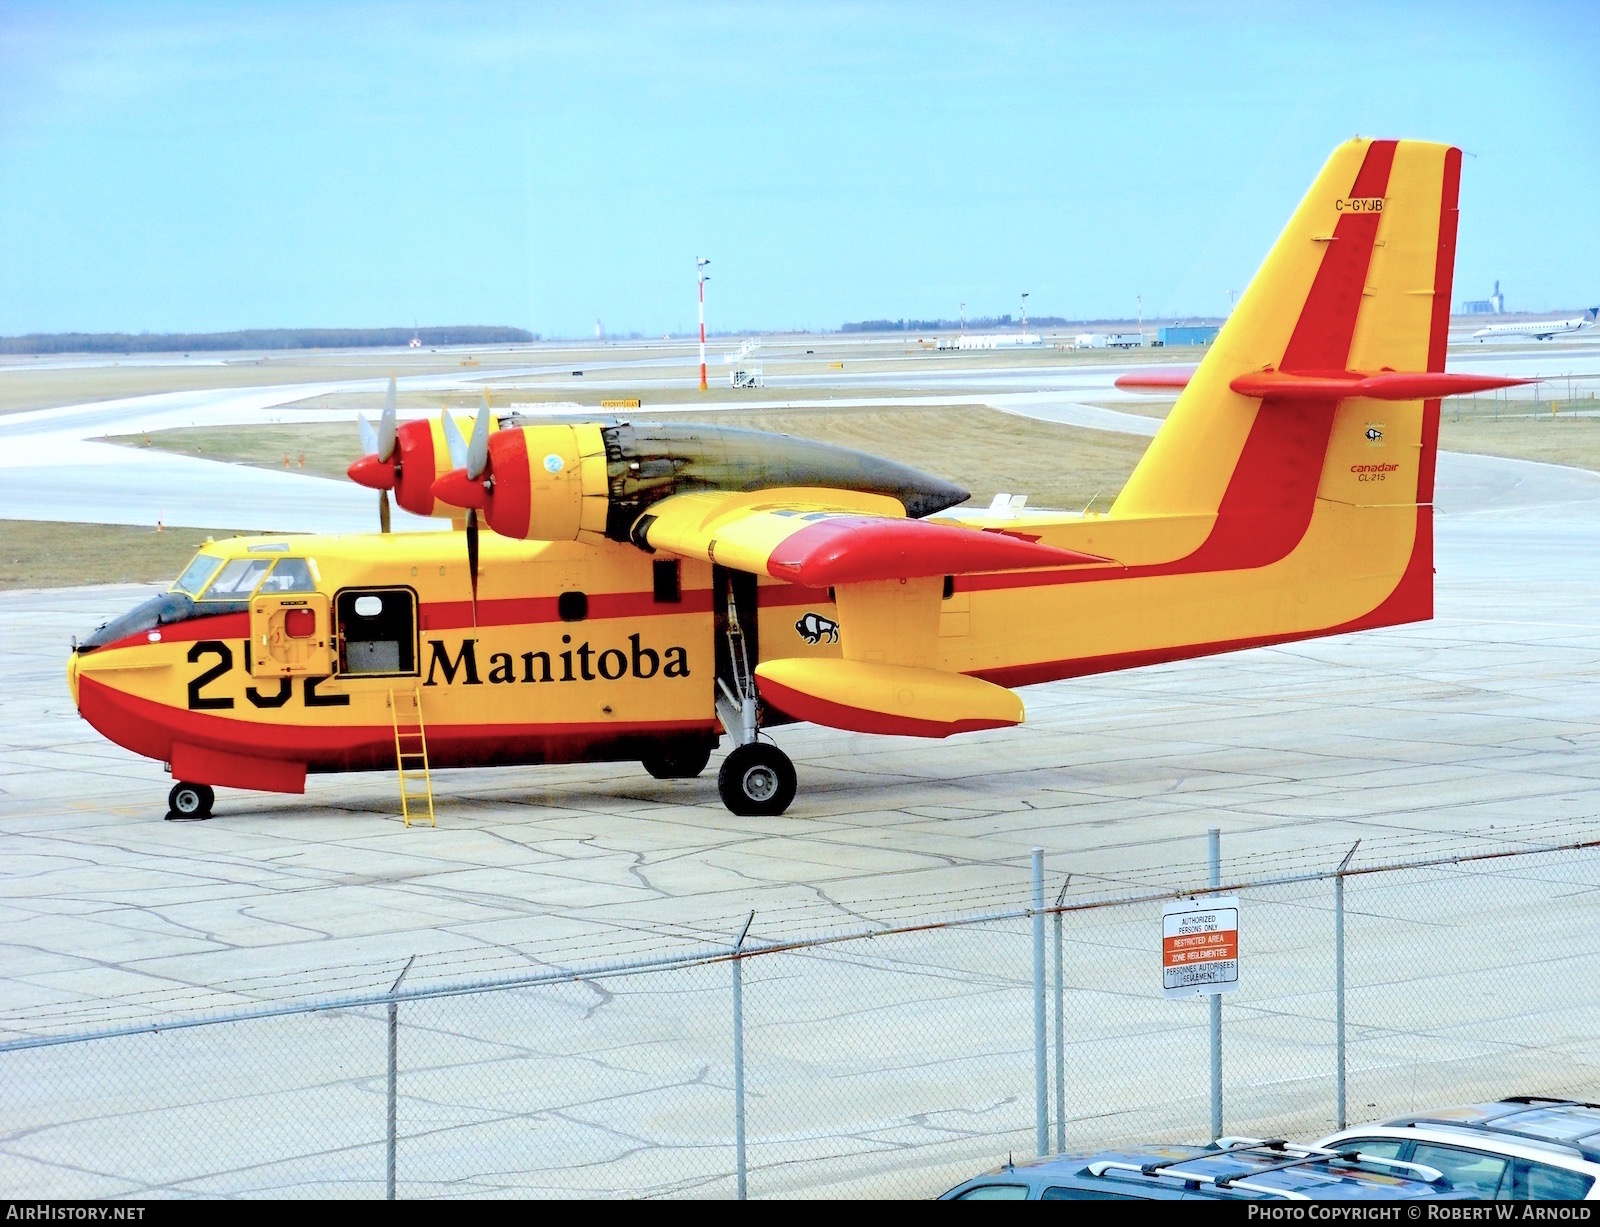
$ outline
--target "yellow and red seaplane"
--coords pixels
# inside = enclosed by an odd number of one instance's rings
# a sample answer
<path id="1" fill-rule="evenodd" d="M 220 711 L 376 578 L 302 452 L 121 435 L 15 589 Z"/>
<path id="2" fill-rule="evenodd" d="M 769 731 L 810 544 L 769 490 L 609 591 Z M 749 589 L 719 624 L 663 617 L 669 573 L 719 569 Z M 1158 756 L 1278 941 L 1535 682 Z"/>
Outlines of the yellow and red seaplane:
<path id="1" fill-rule="evenodd" d="M 600 421 L 442 420 L 397 423 L 392 396 L 350 476 L 420 514 L 466 515 L 462 533 L 262 537 L 207 543 L 170 589 L 76 644 L 68 675 L 81 714 L 112 741 L 170 766 L 172 816 L 209 815 L 215 786 L 299 793 L 309 773 L 399 768 L 403 808 L 410 776 L 435 768 L 632 760 L 662 779 L 698 776 L 723 738 L 732 742 L 717 776 L 723 802 L 738 815 L 781 814 L 796 794 L 796 773 L 769 731 L 794 720 L 859 732 L 939 738 L 1023 721 L 1018 686 L 1432 617 L 1432 497 L 1440 398 L 1520 381 L 1444 372 L 1461 153 L 1418 141 L 1353 140 L 1334 151 L 1108 513 L 958 509 L 967 492 L 933 475 L 845 449 L 755 431 Z"/>

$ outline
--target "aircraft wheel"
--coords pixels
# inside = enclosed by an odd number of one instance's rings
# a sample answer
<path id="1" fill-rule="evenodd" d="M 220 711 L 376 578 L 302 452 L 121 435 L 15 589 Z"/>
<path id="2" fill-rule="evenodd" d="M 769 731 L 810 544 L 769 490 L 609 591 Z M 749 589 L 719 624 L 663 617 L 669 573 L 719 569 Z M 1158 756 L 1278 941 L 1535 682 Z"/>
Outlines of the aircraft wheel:
<path id="1" fill-rule="evenodd" d="M 777 816 L 785 811 L 794 798 L 797 783 L 795 770 L 789 758 L 777 747 L 768 743 L 756 742 L 735 748 L 722 763 L 718 779 L 719 793 L 726 807 L 738 816 Z"/>
<path id="2" fill-rule="evenodd" d="M 192 784 L 179 781 L 170 791 L 168 800 L 169 808 L 167 820 L 204 820 L 211 816 L 214 799 L 214 793 L 211 787 L 203 784 Z"/>
<path id="3" fill-rule="evenodd" d="M 712 747 L 708 742 L 670 745 L 645 756 L 641 761 L 646 771 L 655 778 L 664 780 L 697 778 L 709 763 Z"/>

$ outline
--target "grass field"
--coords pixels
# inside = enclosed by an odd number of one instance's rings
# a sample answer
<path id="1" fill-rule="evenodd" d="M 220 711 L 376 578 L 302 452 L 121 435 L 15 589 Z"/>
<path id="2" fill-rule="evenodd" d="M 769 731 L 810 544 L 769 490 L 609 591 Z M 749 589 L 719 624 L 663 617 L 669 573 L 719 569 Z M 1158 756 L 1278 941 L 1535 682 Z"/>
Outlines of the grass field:
<path id="1" fill-rule="evenodd" d="M 1545 402 L 1536 407 L 1526 401 L 1494 403 L 1485 398 L 1475 404 L 1468 399 L 1446 401 L 1441 412 L 1440 447 L 1445 450 L 1514 458 L 1600 471 L 1600 403 L 1592 399 Z"/>
<path id="2" fill-rule="evenodd" d="M 1534 402 L 1530 400 L 1496 401 L 1486 396 L 1476 401 L 1466 398 L 1448 400 L 1442 405 L 1439 445 L 1442 450 L 1505 457 L 1600 471 L 1600 400 L 1584 399 Z M 1175 401 L 1097 401 L 1105 408 L 1146 416 L 1165 418 Z"/>
<path id="3" fill-rule="evenodd" d="M 180 429 L 135 435 L 111 436 L 108 441 L 134 447 L 150 446 L 185 455 L 275 469 L 282 469 L 345 480 L 347 466 L 361 455 L 358 432 L 353 424 L 339 423 L 292 424 Z"/>
<path id="4" fill-rule="evenodd" d="M 252 530 L 182 528 L 162 531 L 132 526 L 0 520 L 0 589 L 64 587 L 98 583 L 158 581 L 175 578 L 208 535 L 221 539 Z"/>

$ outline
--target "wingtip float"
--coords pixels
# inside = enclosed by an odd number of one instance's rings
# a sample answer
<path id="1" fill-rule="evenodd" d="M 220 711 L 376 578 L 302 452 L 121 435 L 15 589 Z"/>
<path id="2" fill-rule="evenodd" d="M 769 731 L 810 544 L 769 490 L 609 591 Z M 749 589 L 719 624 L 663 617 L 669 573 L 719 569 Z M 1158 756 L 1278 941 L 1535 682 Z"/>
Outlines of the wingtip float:
<path id="1" fill-rule="evenodd" d="M 174 812 L 204 817 L 214 786 L 300 791 L 308 773 L 386 769 L 407 780 L 397 713 L 413 713 L 433 767 L 635 760 L 660 779 L 695 777 L 724 738 L 733 742 L 717 777 L 723 801 L 738 815 L 781 814 L 795 794 L 795 771 L 769 732 L 795 718 L 863 733 L 939 737 L 1018 724 L 1024 716 L 1016 686 L 1432 617 L 1432 479 L 1440 397 L 1519 382 L 1444 373 L 1460 170 L 1459 150 L 1423 142 L 1355 140 L 1335 149 L 1197 370 L 1122 376 L 1182 393 L 1108 513 L 958 509 L 968 493 L 952 483 L 880 458 L 765 432 L 606 420 L 531 422 L 491 415 L 398 423 L 393 388 L 350 476 L 420 514 L 466 515 L 466 550 L 453 532 L 361 537 L 246 538 L 206 545 L 167 594 L 109 624 L 77 649 L 68 672 L 81 713 L 110 739 L 172 767 Z"/>

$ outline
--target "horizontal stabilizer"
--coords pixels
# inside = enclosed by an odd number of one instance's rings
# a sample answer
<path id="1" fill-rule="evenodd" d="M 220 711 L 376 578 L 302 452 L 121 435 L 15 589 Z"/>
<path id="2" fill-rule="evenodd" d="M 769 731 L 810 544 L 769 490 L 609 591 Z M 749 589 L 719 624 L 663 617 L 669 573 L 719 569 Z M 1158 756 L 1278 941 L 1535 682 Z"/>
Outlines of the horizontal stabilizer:
<path id="1" fill-rule="evenodd" d="M 1105 564 L 1108 558 L 1055 547 L 1011 535 L 925 521 L 844 515 L 815 519 L 782 541 L 768 559 L 767 573 L 793 583 L 818 588 L 851 583 L 1033 568 Z"/>
<path id="2" fill-rule="evenodd" d="M 1190 366 L 1175 368 L 1155 368 L 1127 373 L 1115 379 L 1114 386 L 1125 391 L 1184 389 L 1198 368 Z"/>
<path id="3" fill-rule="evenodd" d="M 1372 373 L 1341 371 L 1286 372 L 1268 369 L 1243 375 L 1232 380 L 1229 386 L 1235 392 L 1248 397 L 1300 401 L 1325 401 L 1356 397 L 1392 401 L 1435 399 L 1537 382 L 1529 379 L 1459 373 L 1383 371 Z"/>
<path id="4" fill-rule="evenodd" d="M 754 670 L 762 700 L 794 718 L 845 730 L 870 733 L 938 738 L 958 733 L 1017 725 L 1025 719 L 1022 701 L 1013 691 L 972 677 L 932 669 L 849 660 L 788 658 L 763 662 Z"/>

